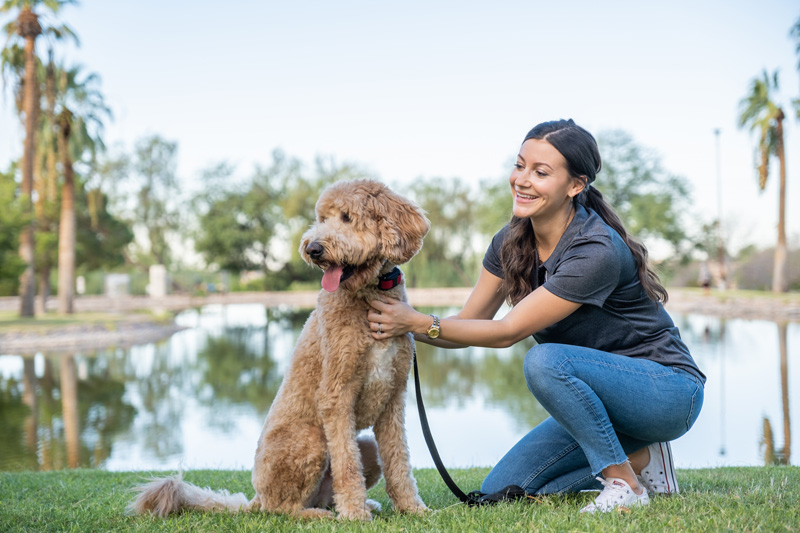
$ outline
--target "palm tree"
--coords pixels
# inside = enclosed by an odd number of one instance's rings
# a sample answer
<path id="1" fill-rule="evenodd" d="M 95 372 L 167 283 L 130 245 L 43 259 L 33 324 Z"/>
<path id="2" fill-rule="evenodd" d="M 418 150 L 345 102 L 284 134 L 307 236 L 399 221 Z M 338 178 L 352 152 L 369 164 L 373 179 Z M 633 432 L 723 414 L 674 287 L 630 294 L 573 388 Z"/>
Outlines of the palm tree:
<path id="1" fill-rule="evenodd" d="M 795 44 L 796 54 L 798 57 L 797 69 L 800 73 L 800 18 L 798 18 L 795 23 L 790 30 L 790 36 L 795 40 Z"/>
<path id="2" fill-rule="evenodd" d="M 105 149 L 101 138 L 104 117 L 111 118 L 111 112 L 105 104 L 101 93 L 93 87 L 100 81 L 96 74 L 89 74 L 81 79 L 81 67 L 77 66 L 68 70 L 61 68 L 57 76 L 57 98 L 60 111 L 57 116 L 58 149 L 63 177 L 61 200 L 61 214 L 59 227 L 58 264 L 58 312 L 62 314 L 73 313 L 73 307 L 75 276 L 75 249 L 76 235 L 74 159 L 82 159 L 87 152 L 93 160 L 97 151 Z"/>
<path id="3" fill-rule="evenodd" d="M 44 32 L 35 8 L 44 6 L 54 14 L 67 4 L 75 3 L 75 0 L 4 0 L 0 12 L 5 13 L 17 10 L 18 16 L 4 27 L 10 40 L 18 37 L 24 41 L 24 56 L 25 60 L 23 88 L 24 88 L 22 109 L 25 116 L 25 138 L 23 154 L 21 191 L 24 198 L 28 199 L 28 213 L 31 209 L 33 185 L 33 169 L 36 143 L 35 139 L 39 107 L 38 84 L 36 73 L 36 59 L 35 44 L 37 37 Z M 23 229 L 20 236 L 20 255 L 27 265 L 20 279 L 20 316 L 29 317 L 34 315 L 35 278 L 34 267 L 34 227 L 32 223 Z M 74 34 L 66 26 L 56 29 L 52 26 L 55 37 Z"/>
<path id="4" fill-rule="evenodd" d="M 769 172 L 770 156 L 777 156 L 779 163 L 779 196 L 778 235 L 774 258 L 774 263 L 772 289 L 774 293 L 786 292 L 788 288 L 787 250 L 785 224 L 786 182 L 786 166 L 783 130 L 784 111 L 775 101 L 779 87 L 778 72 L 774 72 L 771 77 L 765 69 L 760 78 L 756 77 L 752 81 L 748 95 L 740 101 L 739 128 L 746 127 L 760 135 L 756 153 L 758 154 L 756 166 L 759 176 L 759 185 L 762 191 L 766 188 Z"/>

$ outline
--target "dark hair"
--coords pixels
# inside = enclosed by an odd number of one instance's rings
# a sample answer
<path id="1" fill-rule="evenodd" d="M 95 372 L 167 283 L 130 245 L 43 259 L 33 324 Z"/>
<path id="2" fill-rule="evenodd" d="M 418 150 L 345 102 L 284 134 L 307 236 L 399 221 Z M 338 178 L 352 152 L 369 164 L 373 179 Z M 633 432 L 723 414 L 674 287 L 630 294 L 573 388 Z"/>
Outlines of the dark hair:
<path id="1" fill-rule="evenodd" d="M 611 205 L 604 200 L 602 195 L 592 184 L 601 168 L 601 159 L 595 139 L 589 132 L 570 119 L 541 123 L 530 130 L 523 142 L 532 139 L 545 140 L 560 152 L 566 161 L 568 174 L 572 177 L 585 180 L 585 189 L 573 200 L 597 213 L 604 221 L 620 235 L 632 253 L 637 263 L 640 281 L 647 296 L 654 301 L 667 302 L 668 295 L 655 272 L 648 264 L 648 254 L 645 246 L 627 233 L 621 220 Z M 537 262 L 534 229 L 529 219 L 513 216 L 501 249 L 501 258 L 504 274 L 503 287 L 510 304 L 515 305 L 537 287 Z"/>

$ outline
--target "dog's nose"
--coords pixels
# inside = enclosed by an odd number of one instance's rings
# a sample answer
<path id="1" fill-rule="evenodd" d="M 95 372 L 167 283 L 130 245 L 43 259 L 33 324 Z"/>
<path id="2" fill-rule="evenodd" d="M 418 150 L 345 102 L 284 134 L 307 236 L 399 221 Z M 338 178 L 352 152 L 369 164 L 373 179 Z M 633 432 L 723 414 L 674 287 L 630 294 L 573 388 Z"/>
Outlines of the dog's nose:
<path id="1" fill-rule="evenodd" d="M 306 253 L 313 259 L 319 259 L 322 255 L 324 251 L 323 246 L 319 243 L 315 241 L 309 244 L 306 248 Z"/>

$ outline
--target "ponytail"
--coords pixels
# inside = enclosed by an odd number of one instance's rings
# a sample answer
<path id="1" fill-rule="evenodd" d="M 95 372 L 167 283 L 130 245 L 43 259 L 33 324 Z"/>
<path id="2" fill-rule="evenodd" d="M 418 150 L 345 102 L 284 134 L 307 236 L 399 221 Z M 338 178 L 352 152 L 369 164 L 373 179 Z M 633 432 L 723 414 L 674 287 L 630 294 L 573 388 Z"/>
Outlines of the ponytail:
<path id="1" fill-rule="evenodd" d="M 648 253 L 645 246 L 627 232 L 620 218 L 613 208 L 603 197 L 599 190 L 587 183 L 585 190 L 576 197 L 576 201 L 582 205 L 594 211 L 602 218 L 604 222 L 617 232 L 626 244 L 636 260 L 640 281 L 646 294 L 651 300 L 664 303 L 668 301 L 668 292 L 661 283 L 657 273 L 648 265 Z"/>

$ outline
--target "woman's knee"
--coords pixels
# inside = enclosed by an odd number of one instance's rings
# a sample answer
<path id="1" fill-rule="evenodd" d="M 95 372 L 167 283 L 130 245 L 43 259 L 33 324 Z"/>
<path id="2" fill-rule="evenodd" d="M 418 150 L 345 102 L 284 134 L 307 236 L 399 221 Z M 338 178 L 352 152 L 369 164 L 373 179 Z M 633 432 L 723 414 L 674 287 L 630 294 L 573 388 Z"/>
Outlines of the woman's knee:
<path id="1" fill-rule="evenodd" d="M 550 382 L 555 373 L 560 372 L 566 359 L 566 351 L 562 345 L 554 344 L 539 344 L 530 349 L 526 355 L 523 366 L 524 373 L 529 389 L 534 392 Z"/>

